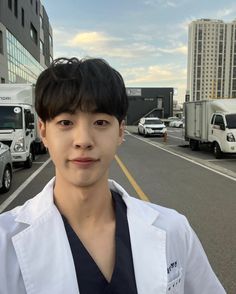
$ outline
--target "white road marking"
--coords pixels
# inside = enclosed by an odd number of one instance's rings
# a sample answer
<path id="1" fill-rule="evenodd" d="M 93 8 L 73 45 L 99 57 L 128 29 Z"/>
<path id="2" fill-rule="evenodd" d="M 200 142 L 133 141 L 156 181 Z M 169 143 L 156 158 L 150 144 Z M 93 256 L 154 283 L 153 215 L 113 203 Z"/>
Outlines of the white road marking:
<path id="1" fill-rule="evenodd" d="M 235 161 L 236 159 L 236 158 L 226 158 L 224 159 L 210 159 L 206 161 L 211 162 L 220 162 L 227 161 L 225 162 L 230 161 Z"/>
<path id="2" fill-rule="evenodd" d="M 192 163 L 202 167 L 215 173 L 225 177 L 236 182 L 236 178 L 232 176 L 225 174 L 212 168 L 200 163 L 195 161 L 194 159 L 190 159 L 190 158 L 184 156 L 169 150 L 164 147 L 160 146 L 160 144 L 145 140 L 144 138 L 141 138 L 137 136 L 130 133 L 129 134 L 129 135 L 137 139 L 153 146 L 164 151 L 181 158 Z"/>
<path id="3" fill-rule="evenodd" d="M 33 173 L 26 181 L 19 186 L 15 192 L 8 197 L 0 206 L 0 213 L 7 208 L 10 204 L 22 191 L 38 174 L 42 171 L 51 160 L 50 157 L 46 162 Z"/>
<path id="4" fill-rule="evenodd" d="M 182 138 L 174 136 L 168 134 L 168 131 L 167 134 L 167 140 L 168 138 L 169 137 L 174 138 L 185 142 L 186 141 Z"/>

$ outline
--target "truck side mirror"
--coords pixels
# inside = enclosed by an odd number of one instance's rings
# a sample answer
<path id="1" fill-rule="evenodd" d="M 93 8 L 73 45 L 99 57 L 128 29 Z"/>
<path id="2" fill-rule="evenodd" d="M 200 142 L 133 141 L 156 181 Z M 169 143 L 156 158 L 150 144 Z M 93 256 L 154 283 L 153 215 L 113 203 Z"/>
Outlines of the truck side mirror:
<path id="1" fill-rule="evenodd" d="M 27 127 L 28 129 L 33 130 L 34 128 L 34 124 L 30 123 L 29 123 Z"/>
<path id="2" fill-rule="evenodd" d="M 34 123 L 34 114 L 32 113 L 30 113 L 29 118 L 29 123 Z"/>
<path id="3" fill-rule="evenodd" d="M 221 125 L 220 123 L 220 128 L 221 130 L 225 130 L 226 129 L 224 123 L 222 123 Z"/>

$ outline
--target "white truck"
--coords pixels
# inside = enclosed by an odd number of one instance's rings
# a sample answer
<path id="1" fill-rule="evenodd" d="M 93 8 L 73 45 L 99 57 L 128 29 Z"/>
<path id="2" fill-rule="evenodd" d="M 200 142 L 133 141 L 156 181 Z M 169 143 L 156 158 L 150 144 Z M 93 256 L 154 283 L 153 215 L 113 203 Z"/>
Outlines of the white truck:
<path id="1" fill-rule="evenodd" d="M 198 150 L 201 143 L 202 144 L 208 144 L 212 151 L 213 151 L 216 158 L 221 158 L 224 153 L 236 153 L 236 99 L 212 99 L 208 100 L 203 100 L 191 102 L 184 102 L 185 124 L 185 140 L 189 141 L 190 148 L 193 150 Z"/>
<path id="2" fill-rule="evenodd" d="M 46 150 L 38 133 L 37 122 L 37 116 L 34 105 L 35 97 L 35 90 L 34 85 L 28 84 L 0 84 L 0 141 L 10 147 L 13 164 L 19 162 L 23 162 L 26 168 L 30 168 L 35 157 L 35 154 L 45 152 Z"/>

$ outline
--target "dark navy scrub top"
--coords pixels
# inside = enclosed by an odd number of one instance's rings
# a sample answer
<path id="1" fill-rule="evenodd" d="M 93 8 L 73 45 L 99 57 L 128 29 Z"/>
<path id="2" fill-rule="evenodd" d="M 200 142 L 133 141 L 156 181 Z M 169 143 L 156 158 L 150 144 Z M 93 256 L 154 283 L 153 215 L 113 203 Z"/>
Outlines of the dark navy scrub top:
<path id="1" fill-rule="evenodd" d="M 108 282 L 82 243 L 65 218 L 62 216 L 70 245 L 74 261 L 77 278 L 80 294 L 137 294 L 137 290 L 136 286 L 131 247 L 128 224 L 127 217 L 127 208 L 122 198 L 118 193 L 111 190 L 115 209 L 116 220 L 115 243 L 116 252 L 115 255 L 115 263 L 111 281 Z"/>

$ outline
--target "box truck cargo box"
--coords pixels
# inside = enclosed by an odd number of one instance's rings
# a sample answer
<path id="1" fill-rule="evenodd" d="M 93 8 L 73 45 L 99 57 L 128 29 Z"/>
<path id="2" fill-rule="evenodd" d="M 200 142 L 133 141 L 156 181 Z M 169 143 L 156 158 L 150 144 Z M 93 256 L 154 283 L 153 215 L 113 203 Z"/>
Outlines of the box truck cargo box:
<path id="1" fill-rule="evenodd" d="M 193 150 L 197 150 L 201 144 L 208 144 L 213 151 L 216 158 L 221 158 L 223 153 L 236 153 L 236 99 L 212 99 L 208 100 L 204 100 L 189 102 L 184 103 L 185 121 L 185 139 L 189 141 L 190 147 Z"/>

